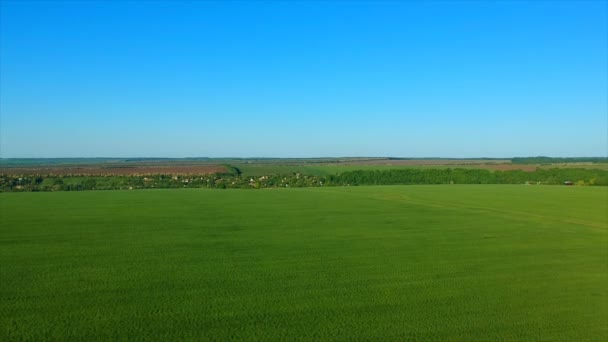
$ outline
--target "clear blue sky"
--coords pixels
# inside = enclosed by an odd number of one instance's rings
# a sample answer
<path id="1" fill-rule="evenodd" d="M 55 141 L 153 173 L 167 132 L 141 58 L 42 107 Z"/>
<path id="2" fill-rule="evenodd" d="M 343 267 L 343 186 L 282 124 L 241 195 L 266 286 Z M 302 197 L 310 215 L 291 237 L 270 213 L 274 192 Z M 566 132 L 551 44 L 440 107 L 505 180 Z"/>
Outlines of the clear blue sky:
<path id="1" fill-rule="evenodd" d="M 229 156 L 240 157 L 387 156 L 410 157 L 606 156 L 608 152 L 608 8 L 607 1 L 575 2 L 355 2 L 149 2 L 34 2 L 0 1 L 0 157 L 144 157 Z"/>

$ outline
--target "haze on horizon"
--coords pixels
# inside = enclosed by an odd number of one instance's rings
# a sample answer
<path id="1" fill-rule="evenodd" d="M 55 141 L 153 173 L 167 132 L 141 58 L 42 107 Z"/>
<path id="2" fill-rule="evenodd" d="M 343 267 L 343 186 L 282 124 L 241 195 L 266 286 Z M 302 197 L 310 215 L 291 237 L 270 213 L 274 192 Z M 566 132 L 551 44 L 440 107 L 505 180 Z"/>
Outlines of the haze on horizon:
<path id="1" fill-rule="evenodd" d="M 307 2 L 50 2 L 0 1 L 0 6 L 0 158 L 53 157 L 299 157 L 348 156 L 437 157 L 491 157 L 538 156 L 567 157 L 608 155 L 608 1 L 518 2 Z"/>

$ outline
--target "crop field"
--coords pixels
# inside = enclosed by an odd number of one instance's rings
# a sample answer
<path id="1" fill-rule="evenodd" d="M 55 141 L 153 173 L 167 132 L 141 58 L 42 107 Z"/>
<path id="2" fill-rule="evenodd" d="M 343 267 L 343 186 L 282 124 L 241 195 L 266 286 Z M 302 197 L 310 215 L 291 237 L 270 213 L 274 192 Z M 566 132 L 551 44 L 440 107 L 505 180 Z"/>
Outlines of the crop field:
<path id="1" fill-rule="evenodd" d="M 381 171 L 401 169 L 443 169 L 450 168 L 473 169 L 485 169 L 493 171 L 498 170 L 513 170 L 534 171 L 538 167 L 534 165 L 493 164 L 443 164 L 445 165 L 437 164 L 330 164 L 328 165 L 237 165 L 244 176 L 282 175 L 297 173 L 308 175 L 321 176 L 333 175 L 345 172 L 362 170 L 363 171 Z M 602 165 L 594 168 L 603 169 Z M 583 165 L 578 168 L 588 168 Z"/>
<path id="2" fill-rule="evenodd" d="M 492 171 L 521 170 L 531 172 L 539 168 L 566 168 L 608 170 L 608 162 L 573 161 L 568 162 L 558 159 L 554 163 L 550 157 L 546 163 L 514 163 L 508 159 L 409 159 L 363 158 L 283 158 L 270 159 L 198 158 L 139 158 L 129 159 L 93 158 L 7 159 L 0 159 L 0 175 L 44 175 L 67 176 L 111 176 L 156 175 L 160 174 L 171 175 L 200 175 L 231 172 L 230 168 L 235 167 L 246 177 L 255 177 L 273 175 L 288 175 L 296 173 L 314 176 L 328 176 L 353 171 L 382 171 L 400 169 L 444 169 L 448 168 L 473 169 L 484 169 Z"/>
<path id="3" fill-rule="evenodd" d="M 99 165 L 91 166 L 48 166 L 40 167 L 40 166 L 0 168 L 0 174 L 17 175 L 40 175 L 38 174 L 63 176 L 72 175 L 95 176 L 130 175 L 176 174 L 181 175 L 196 174 L 198 175 L 227 172 L 226 167 L 218 165 L 162 165 L 157 165 L 135 166 L 131 165 L 123 166 L 103 166 Z"/>
<path id="4" fill-rule="evenodd" d="M 473 169 L 484 169 L 492 171 L 520 170 L 530 172 L 540 168 L 546 169 L 557 168 L 568 168 L 608 170 L 608 163 L 596 163 L 544 164 L 514 164 L 505 162 L 501 163 L 476 163 L 473 161 L 468 162 L 462 161 L 462 163 L 438 161 L 432 162 L 433 160 L 421 162 L 417 160 L 395 161 L 377 161 L 355 162 L 332 163 L 312 165 L 306 164 L 285 165 L 281 164 L 233 164 L 241 171 L 244 176 L 284 175 L 288 174 L 299 173 L 307 175 L 322 176 L 334 175 L 339 173 L 362 170 L 365 171 L 382 171 L 400 169 L 444 169 L 448 168 Z"/>
<path id="5" fill-rule="evenodd" d="M 495 340 L 604 341 L 608 339 L 608 187 L 586 187 L 503 185 L 439 185 L 435 186 L 383 186 L 247 190 L 205 190 L 201 189 L 24 193 L 0 193 L 0 340 L 243 340 L 250 341 L 307 340 Z"/>

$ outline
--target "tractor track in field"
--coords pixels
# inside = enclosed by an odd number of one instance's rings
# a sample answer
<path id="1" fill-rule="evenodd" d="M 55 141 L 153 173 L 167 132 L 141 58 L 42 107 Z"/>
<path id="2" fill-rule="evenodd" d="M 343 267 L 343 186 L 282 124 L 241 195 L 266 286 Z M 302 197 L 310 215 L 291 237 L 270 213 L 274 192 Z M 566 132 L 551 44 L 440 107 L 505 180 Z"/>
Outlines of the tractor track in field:
<path id="1" fill-rule="evenodd" d="M 458 209 L 463 209 L 476 212 L 499 213 L 507 216 L 512 219 L 520 219 L 521 216 L 558 222 L 578 225 L 608 230 L 608 224 L 604 225 L 593 222 L 567 219 L 531 213 L 523 211 L 511 210 L 472 205 L 461 204 L 453 202 L 449 202 L 432 200 L 417 199 L 406 195 L 378 196 L 379 195 L 368 196 L 347 191 L 335 190 L 326 191 L 343 194 L 348 194 L 371 199 L 395 202 L 400 202 L 437 208 Z"/>
<path id="2" fill-rule="evenodd" d="M 608 225 L 603 225 L 591 222 L 567 219 L 560 218 L 549 216 L 536 214 L 523 211 L 509 210 L 486 207 L 467 205 L 463 205 L 451 202 L 432 201 L 424 200 L 411 200 L 406 200 L 411 203 L 444 208 L 446 207 L 464 209 L 474 211 L 506 214 L 511 218 L 518 219 L 518 216 L 526 216 L 541 219 L 565 223 L 580 225 L 597 228 L 608 229 Z"/>

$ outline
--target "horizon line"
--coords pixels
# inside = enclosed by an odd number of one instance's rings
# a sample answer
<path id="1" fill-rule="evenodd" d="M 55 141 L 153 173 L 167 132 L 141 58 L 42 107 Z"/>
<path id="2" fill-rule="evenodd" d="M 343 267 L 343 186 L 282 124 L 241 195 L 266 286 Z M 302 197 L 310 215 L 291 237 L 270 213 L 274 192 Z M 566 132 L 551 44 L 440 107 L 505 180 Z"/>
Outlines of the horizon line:
<path id="1" fill-rule="evenodd" d="M 178 157 L 146 156 L 114 157 L 103 156 L 89 157 L 10 157 L 0 157 L 0 160 L 15 159 L 408 159 L 412 160 L 419 159 L 437 159 L 460 160 L 483 159 L 491 159 L 495 160 L 521 158 L 551 158 L 555 159 L 559 158 L 563 159 L 578 158 L 601 158 L 608 159 L 608 155 L 604 156 L 595 156 L 591 155 L 579 156 L 565 156 L 529 155 L 531 156 L 486 157 L 439 157 L 435 156 L 423 157 L 408 157 L 386 156 L 328 156 L 306 157 L 283 157 L 261 156 L 237 157 L 228 156 L 218 157 L 199 156 L 195 157 L 191 156 L 187 157 Z"/>

